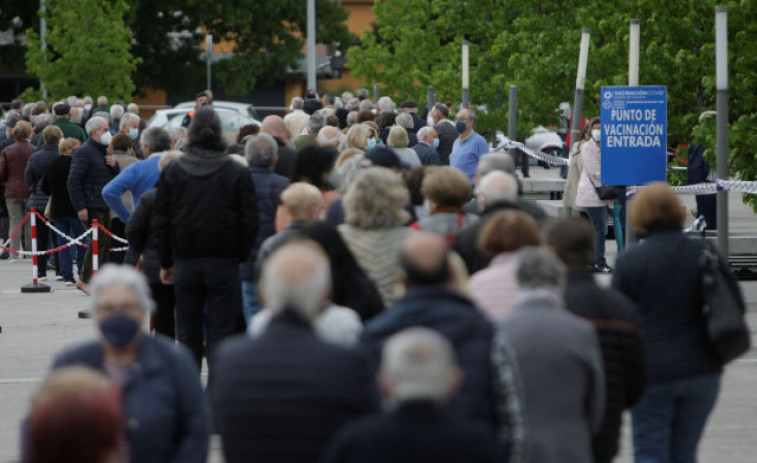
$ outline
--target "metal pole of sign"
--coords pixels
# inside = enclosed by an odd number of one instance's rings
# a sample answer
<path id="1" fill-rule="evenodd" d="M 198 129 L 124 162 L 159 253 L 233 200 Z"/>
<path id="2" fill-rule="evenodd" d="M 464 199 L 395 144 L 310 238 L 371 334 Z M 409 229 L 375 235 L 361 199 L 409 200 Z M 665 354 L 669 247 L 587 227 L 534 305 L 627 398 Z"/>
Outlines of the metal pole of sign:
<path id="1" fill-rule="evenodd" d="M 571 128 L 571 145 L 581 141 L 580 137 L 582 113 L 586 75 L 586 71 L 588 59 L 588 54 L 590 42 L 590 29 L 584 28 L 582 33 L 578 66 L 572 119 Z"/>
<path id="2" fill-rule="evenodd" d="M 512 141 L 516 140 L 517 105 L 517 86 L 510 85 L 509 100 L 508 131 L 508 138 Z M 512 149 L 509 153 L 515 162 L 519 153 L 517 149 Z M 523 161 L 528 163 L 528 160 Z"/>
<path id="3" fill-rule="evenodd" d="M 429 86 L 428 88 L 427 95 L 427 104 L 428 112 L 430 112 L 436 103 L 435 95 L 435 91 L 433 86 Z"/>
<path id="4" fill-rule="evenodd" d="M 315 0 L 307 0 L 307 84 L 307 90 L 311 90 L 316 91 L 316 45 L 315 6 Z"/>
<path id="5" fill-rule="evenodd" d="M 377 83 L 375 83 L 373 89 L 374 99 L 374 103 L 377 103 L 380 98 L 381 93 L 380 90 L 380 85 Z"/>
<path id="6" fill-rule="evenodd" d="M 212 65 L 213 43 L 213 38 L 212 34 L 207 34 L 206 39 L 206 53 L 207 75 L 207 89 L 211 91 L 212 77 Z"/>
<path id="7" fill-rule="evenodd" d="M 40 41 L 41 43 L 40 48 L 46 61 L 46 55 L 45 51 L 47 50 L 46 39 L 46 0 L 40 0 L 40 8 L 41 12 L 40 17 Z M 48 97 L 48 93 L 43 81 L 40 81 L 40 86 L 42 93 L 42 97 L 46 99 Z"/>
<path id="8" fill-rule="evenodd" d="M 727 180 L 729 176 L 728 101 L 728 64 L 727 41 L 727 6 L 717 6 L 715 16 L 716 54 L 716 74 L 717 140 L 717 179 L 722 180 Z M 727 259 L 729 255 L 728 191 L 720 190 L 717 194 L 717 228 L 718 244 L 722 253 Z"/>
<path id="9" fill-rule="evenodd" d="M 467 41 L 463 41 L 462 44 L 462 104 L 463 108 L 468 109 L 470 108 L 469 81 L 469 45 Z"/>
<path id="10" fill-rule="evenodd" d="M 640 36 L 640 19 L 632 19 L 630 22 L 629 45 L 629 86 L 639 86 L 639 58 Z M 626 202 L 625 213 L 625 235 L 624 246 L 628 248 L 636 242 L 630 219 L 630 209 Z M 628 198 L 623 198 L 624 203 Z"/>

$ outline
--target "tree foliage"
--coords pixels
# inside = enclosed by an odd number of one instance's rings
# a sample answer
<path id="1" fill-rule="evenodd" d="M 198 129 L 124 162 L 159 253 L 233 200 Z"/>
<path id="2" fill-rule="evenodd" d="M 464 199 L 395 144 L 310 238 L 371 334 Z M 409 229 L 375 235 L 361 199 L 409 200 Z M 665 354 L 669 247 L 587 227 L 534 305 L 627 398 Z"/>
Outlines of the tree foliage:
<path id="1" fill-rule="evenodd" d="M 100 94 L 129 99 L 136 89 L 131 77 L 139 60 L 130 54 L 131 31 L 124 23 L 124 16 L 128 9 L 125 0 L 48 0 L 45 15 L 48 23 L 46 39 L 47 50 L 40 50 L 40 36 L 30 28 L 27 32 L 28 47 L 26 54 L 27 72 L 40 78 L 53 99 L 63 98 L 69 95 Z"/>
<path id="2" fill-rule="evenodd" d="M 460 43 L 466 38 L 471 44 L 471 100 L 474 105 L 486 105 L 488 111 L 479 118 L 480 130 L 502 129 L 506 128 L 509 85 L 518 87 L 518 135 L 525 136 L 535 125 L 548 125 L 557 122 L 556 108 L 561 101 L 573 102 L 579 47 L 582 27 L 592 30 L 583 111 L 584 116 L 599 115 L 600 87 L 610 85 L 628 85 L 629 19 L 641 19 L 640 85 L 665 85 L 668 89 L 668 140 L 670 145 L 691 141 L 701 111 L 714 108 L 714 11 L 717 0 L 676 0 L 662 4 L 654 0 L 637 0 L 610 4 L 598 1 L 521 0 L 377 0 L 374 7 L 377 18 L 373 29 L 362 38 L 361 46 L 348 52 L 348 66 L 358 75 L 384 86 L 384 93 L 400 98 L 411 97 L 424 102 L 427 85 L 434 85 L 438 100 L 460 102 Z M 757 113 L 757 95 L 753 92 L 757 78 L 757 3 L 752 0 L 729 1 L 731 129 L 731 171 L 748 181 L 757 178 L 755 118 Z M 703 129 L 695 131 L 710 153 L 714 151 L 714 132 Z"/>

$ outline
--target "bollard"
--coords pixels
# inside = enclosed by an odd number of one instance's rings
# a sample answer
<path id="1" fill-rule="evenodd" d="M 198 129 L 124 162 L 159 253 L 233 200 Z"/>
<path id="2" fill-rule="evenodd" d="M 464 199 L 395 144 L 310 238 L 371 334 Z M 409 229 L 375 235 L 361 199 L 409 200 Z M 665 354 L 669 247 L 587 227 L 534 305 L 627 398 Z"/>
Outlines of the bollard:
<path id="1" fill-rule="evenodd" d="M 39 283 L 38 276 L 38 267 L 37 244 L 36 221 L 36 211 L 32 207 L 30 217 L 31 221 L 32 253 L 33 266 L 32 267 L 32 274 L 33 280 L 32 284 L 28 284 L 21 287 L 21 293 L 34 293 L 49 292 L 51 291 L 51 287 L 47 285 Z"/>
<path id="2" fill-rule="evenodd" d="M 98 229 L 99 223 L 97 219 L 94 219 L 92 223 L 92 272 L 92 278 L 97 274 L 99 267 L 99 256 Z"/>

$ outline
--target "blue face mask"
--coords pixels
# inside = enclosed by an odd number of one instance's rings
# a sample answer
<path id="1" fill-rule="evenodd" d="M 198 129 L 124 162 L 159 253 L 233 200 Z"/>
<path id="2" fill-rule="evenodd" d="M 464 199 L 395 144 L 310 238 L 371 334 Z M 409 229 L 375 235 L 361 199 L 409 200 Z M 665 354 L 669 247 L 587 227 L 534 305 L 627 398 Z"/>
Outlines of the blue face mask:
<path id="1" fill-rule="evenodd" d="M 122 314 L 118 313 L 111 316 L 101 323 L 99 328 L 103 336 L 108 343 L 115 347 L 120 348 L 124 347 L 131 343 L 139 331 L 140 327 L 137 321 Z"/>
<path id="2" fill-rule="evenodd" d="M 367 145 L 368 149 L 371 149 L 375 147 L 376 145 L 376 139 L 374 138 L 369 138 L 367 141 Z"/>
<path id="3" fill-rule="evenodd" d="M 467 129 L 467 125 L 464 123 L 460 121 L 457 121 L 455 125 L 456 131 L 460 134 L 464 133 Z"/>
<path id="4" fill-rule="evenodd" d="M 132 140 L 136 140 L 139 134 L 139 129 L 137 128 L 131 128 L 129 131 L 129 135 Z"/>
<path id="5" fill-rule="evenodd" d="M 434 140 L 432 145 L 434 148 L 438 148 L 440 142 L 438 138 L 437 138 L 435 139 Z"/>

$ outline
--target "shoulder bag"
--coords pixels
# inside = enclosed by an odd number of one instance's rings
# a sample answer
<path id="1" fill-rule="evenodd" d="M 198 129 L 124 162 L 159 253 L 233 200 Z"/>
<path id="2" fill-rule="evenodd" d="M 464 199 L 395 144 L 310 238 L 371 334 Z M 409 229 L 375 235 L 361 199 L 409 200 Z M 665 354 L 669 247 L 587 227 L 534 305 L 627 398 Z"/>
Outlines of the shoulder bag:
<path id="1" fill-rule="evenodd" d="M 614 200 L 619 198 L 616 187 L 613 185 L 606 185 L 596 186 L 595 182 L 592 179 L 592 174 L 586 173 L 597 194 L 600 200 Z"/>
<path id="2" fill-rule="evenodd" d="M 717 252 L 708 241 L 704 241 L 699 260 L 704 297 L 703 311 L 709 339 L 721 362 L 725 364 L 733 360 L 750 349 L 750 333 L 745 320 L 745 302 L 737 282 L 726 274 L 727 270 L 719 264 L 719 258 Z"/>

